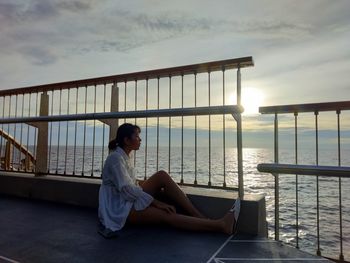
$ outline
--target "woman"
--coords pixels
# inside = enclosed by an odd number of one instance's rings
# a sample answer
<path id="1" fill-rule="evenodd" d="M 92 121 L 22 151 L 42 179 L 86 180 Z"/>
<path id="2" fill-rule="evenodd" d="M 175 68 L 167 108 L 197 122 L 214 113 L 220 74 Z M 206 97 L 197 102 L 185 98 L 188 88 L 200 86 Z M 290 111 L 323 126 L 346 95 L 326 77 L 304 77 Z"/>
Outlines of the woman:
<path id="1" fill-rule="evenodd" d="M 184 229 L 199 231 L 213 231 L 231 234 L 235 231 L 240 207 L 239 199 L 226 215 L 220 219 L 213 220 L 207 218 L 194 207 L 186 195 L 165 171 L 159 171 L 146 180 L 141 182 L 137 181 L 135 175 L 134 168 L 129 156 L 131 152 L 139 149 L 141 142 L 139 135 L 141 131 L 137 125 L 126 123 L 118 127 L 116 139 L 110 142 L 108 147 L 112 151 L 106 159 L 102 174 L 102 183 L 99 190 L 99 204 L 98 215 L 103 228 L 100 233 L 106 237 L 110 237 L 116 231 L 121 229 L 126 223 L 137 224 L 165 224 Z M 158 200 L 153 197 L 164 187 L 164 194 L 182 208 L 189 215 L 185 215 L 177 213 L 174 206 Z"/>

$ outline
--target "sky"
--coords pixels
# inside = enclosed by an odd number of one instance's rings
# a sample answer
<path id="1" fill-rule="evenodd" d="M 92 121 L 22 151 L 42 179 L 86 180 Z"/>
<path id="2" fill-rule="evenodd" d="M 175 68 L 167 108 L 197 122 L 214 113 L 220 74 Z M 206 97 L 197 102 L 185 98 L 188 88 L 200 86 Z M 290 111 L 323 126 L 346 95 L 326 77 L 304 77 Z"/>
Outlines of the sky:
<path id="1" fill-rule="evenodd" d="M 0 89 L 8 89 L 50 83 L 111 75 L 233 58 L 249 56 L 253 57 L 256 66 L 242 70 L 242 80 L 243 102 L 249 108 L 249 99 L 255 97 L 253 107 L 278 105 L 349 100 L 350 88 L 350 15 L 350 4 L 349 0 L 339 1 L 327 0 L 289 1 L 285 0 L 209 1 L 150 1 L 56 0 L 47 1 L 31 0 L 0 0 Z M 263 116 L 257 114 L 245 114 L 243 120 L 245 147 L 266 147 L 272 145 L 272 116 Z M 335 115 L 325 114 L 323 122 L 327 140 L 332 141 L 334 136 Z M 310 139 L 313 135 L 309 128 L 313 121 L 312 117 L 301 118 L 300 127 L 303 136 Z M 349 144 L 349 114 L 343 113 L 344 143 Z M 287 117 L 283 116 L 281 126 L 291 127 L 293 116 Z M 287 127 L 286 133 L 294 134 Z"/>

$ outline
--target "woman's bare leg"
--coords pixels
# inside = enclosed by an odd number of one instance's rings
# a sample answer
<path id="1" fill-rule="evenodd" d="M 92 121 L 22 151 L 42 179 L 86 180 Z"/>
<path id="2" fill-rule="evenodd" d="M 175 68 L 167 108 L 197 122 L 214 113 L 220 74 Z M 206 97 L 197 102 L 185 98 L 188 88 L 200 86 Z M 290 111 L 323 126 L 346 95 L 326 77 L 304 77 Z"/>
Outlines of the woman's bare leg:
<path id="1" fill-rule="evenodd" d="M 150 206 L 143 210 L 137 211 L 132 208 L 127 219 L 128 223 L 141 225 L 148 224 L 164 224 L 183 229 L 195 231 L 205 231 L 220 232 L 228 234 L 233 234 L 234 219 L 234 215 L 232 212 L 228 212 L 223 218 L 219 219 L 206 219 L 173 213 L 167 213 L 166 211 Z"/>
<path id="2" fill-rule="evenodd" d="M 203 218 L 207 218 L 195 208 L 185 193 L 181 189 L 173 180 L 167 172 L 161 170 L 154 174 L 149 178 L 141 183 L 141 187 L 142 187 L 144 191 L 154 196 L 154 195 L 164 187 L 164 191 L 165 195 L 175 202 L 191 215 L 196 217 Z"/>

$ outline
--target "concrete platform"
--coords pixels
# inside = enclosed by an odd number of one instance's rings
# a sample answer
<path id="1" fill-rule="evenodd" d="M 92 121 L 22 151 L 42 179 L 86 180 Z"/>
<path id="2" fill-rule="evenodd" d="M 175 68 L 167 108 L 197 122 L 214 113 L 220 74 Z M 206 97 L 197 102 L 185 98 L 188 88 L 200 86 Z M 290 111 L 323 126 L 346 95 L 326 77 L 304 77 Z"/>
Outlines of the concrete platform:
<path id="1" fill-rule="evenodd" d="M 90 179 L 65 176 L 58 176 L 48 175 L 37 177 L 32 174 L 8 172 L 0 171 L 0 193 L 39 200 L 45 200 L 94 208 L 98 208 L 98 192 L 102 180 L 97 178 Z M 230 190 L 199 188 L 199 187 L 180 186 L 187 195 L 193 204 L 205 215 L 211 218 L 220 218 L 230 209 L 234 201 L 238 196 L 237 192 Z M 240 217 L 242 219 L 238 231 L 241 233 L 257 235 L 260 237 L 267 237 L 266 207 L 265 202 L 265 197 L 262 195 L 248 195 L 247 193 L 242 201 L 242 207 Z M 155 197 L 177 206 L 172 200 L 167 200 L 165 196 L 161 194 Z M 181 207 L 177 207 L 177 211 L 181 211 Z"/>
<path id="2" fill-rule="evenodd" d="M 1 194 L 0 199 L 0 262 L 54 263 L 59 262 L 126 262 L 130 263 L 137 262 L 167 262 L 171 263 L 186 262 L 283 262 L 331 262 L 324 259 L 307 254 L 296 249 L 267 239 L 260 239 L 255 236 L 241 235 L 234 237 L 219 233 L 190 232 L 163 226 L 155 226 L 139 227 L 128 225 L 120 231 L 118 237 L 111 239 L 105 239 L 97 233 L 98 226 L 97 209 L 77 206 L 10 196 Z"/>

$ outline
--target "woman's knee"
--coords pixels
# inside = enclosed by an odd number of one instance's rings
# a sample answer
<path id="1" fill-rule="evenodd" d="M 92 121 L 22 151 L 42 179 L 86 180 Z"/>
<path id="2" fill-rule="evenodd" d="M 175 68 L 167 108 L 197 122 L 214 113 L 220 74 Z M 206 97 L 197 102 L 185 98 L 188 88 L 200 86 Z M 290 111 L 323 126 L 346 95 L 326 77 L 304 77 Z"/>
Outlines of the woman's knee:
<path id="1" fill-rule="evenodd" d="M 163 183 L 164 183 L 169 180 L 173 180 L 172 179 L 168 173 L 164 170 L 161 170 L 157 172 L 157 175 Z"/>

